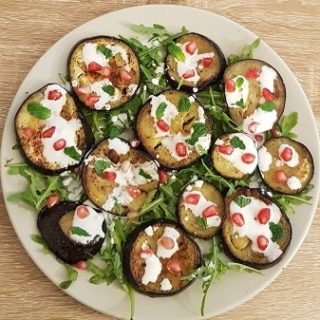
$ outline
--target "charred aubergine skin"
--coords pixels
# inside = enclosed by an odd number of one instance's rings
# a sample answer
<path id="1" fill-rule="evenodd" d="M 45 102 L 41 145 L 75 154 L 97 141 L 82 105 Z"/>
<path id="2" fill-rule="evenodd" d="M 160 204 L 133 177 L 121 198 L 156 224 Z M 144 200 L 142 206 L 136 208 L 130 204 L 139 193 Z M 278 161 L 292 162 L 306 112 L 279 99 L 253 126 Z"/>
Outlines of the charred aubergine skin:
<path id="1" fill-rule="evenodd" d="M 38 228 L 45 242 L 51 251 L 60 259 L 69 264 L 74 264 L 82 260 L 87 260 L 97 253 L 100 249 L 104 241 L 103 237 L 94 242 L 89 243 L 86 245 L 74 242 L 64 233 L 59 224 L 60 219 L 67 213 L 75 211 L 80 204 L 75 202 L 64 201 L 50 208 L 44 207 L 38 216 L 37 222 Z M 106 231 L 106 224 L 104 220 L 103 225 L 103 230 Z"/>
<path id="2" fill-rule="evenodd" d="M 129 236 L 123 248 L 123 263 L 125 275 L 127 279 L 131 284 L 135 290 L 143 294 L 153 297 L 168 296 L 176 294 L 188 287 L 194 280 L 181 280 L 180 277 L 187 276 L 193 271 L 200 266 L 201 255 L 199 247 L 193 239 L 176 223 L 170 220 L 162 219 L 158 219 L 144 223 L 137 227 Z M 161 237 L 163 233 L 162 229 L 166 227 L 172 227 L 181 234 L 178 240 L 179 246 L 183 248 L 175 253 L 171 258 L 172 259 L 178 258 L 184 267 L 179 275 L 172 275 L 167 269 L 166 265 L 169 259 L 160 258 L 162 266 L 162 270 L 156 282 L 145 285 L 139 280 L 137 278 L 142 267 L 144 269 L 142 260 L 139 255 L 141 245 L 144 240 L 148 238 L 144 230 L 149 227 L 154 227 L 159 229 L 154 230 L 154 235 L 155 239 L 151 241 L 155 242 Z M 163 291 L 159 288 L 160 284 L 159 285 L 161 278 L 168 278 L 172 284 L 171 290 Z M 153 246 L 157 246 L 156 242 Z"/>

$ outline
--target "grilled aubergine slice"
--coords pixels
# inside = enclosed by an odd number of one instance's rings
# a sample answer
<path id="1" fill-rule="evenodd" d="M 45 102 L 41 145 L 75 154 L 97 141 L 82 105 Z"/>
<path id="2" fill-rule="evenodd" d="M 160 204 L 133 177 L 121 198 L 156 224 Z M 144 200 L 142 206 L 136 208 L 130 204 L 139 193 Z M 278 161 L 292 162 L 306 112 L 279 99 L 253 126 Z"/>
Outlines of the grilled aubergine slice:
<path id="1" fill-rule="evenodd" d="M 217 44 L 210 39 L 198 33 L 188 33 L 175 39 L 174 44 L 169 44 L 168 49 L 168 53 L 165 60 L 168 80 L 174 88 L 181 87 L 182 90 L 190 92 L 196 92 L 201 90 L 210 84 L 219 81 L 226 66 L 225 58 L 221 50 Z"/>
<path id="2" fill-rule="evenodd" d="M 286 97 L 286 89 L 283 80 L 278 72 L 270 65 L 264 61 L 253 59 L 248 59 L 237 62 L 231 65 L 225 70 L 223 78 L 224 83 L 226 100 L 230 113 L 231 117 L 237 124 L 242 125 L 245 132 L 253 134 L 267 131 L 271 129 L 283 113 Z"/>
<path id="3" fill-rule="evenodd" d="M 92 143 L 92 134 L 85 121 L 78 110 L 73 97 L 61 86 L 57 84 L 48 84 L 30 95 L 22 104 L 15 117 L 15 128 L 21 150 L 23 155 L 27 162 L 38 170 L 46 174 L 57 174 L 75 168 L 80 164 L 85 153 Z"/>
<path id="4" fill-rule="evenodd" d="M 156 163 L 152 160 L 143 152 L 139 150 L 131 148 L 129 144 L 123 140 L 117 138 L 113 139 L 108 139 L 103 141 L 96 146 L 87 157 L 83 168 L 82 179 L 84 189 L 89 199 L 98 207 L 109 212 L 120 215 L 125 215 L 129 212 L 133 213 L 138 211 L 142 206 L 149 192 L 156 189 L 159 183 L 158 167 Z"/>
<path id="5" fill-rule="evenodd" d="M 140 110 L 136 118 L 136 132 L 143 146 L 150 155 L 158 160 L 162 166 L 173 169 L 184 167 L 189 165 L 195 161 L 210 148 L 212 121 L 205 113 L 204 109 L 195 98 L 183 92 L 172 90 L 166 90 L 155 96 L 151 97 Z"/>
<path id="6" fill-rule="evenodd" d="M 224 218 L 225 210 L 224 199 L 220 192 L 212 185 L 202 180 L 197 180 L 185 188 L 181 193 L 179 198 L 178 217 L 180 223 L 186 232 L 195 237 L 205 239 L 212 238 L 221 227 Z"/>
<path id="7" fill-rule="evenodd" d="M 232 258 L 247 265 L 259 268 L 267 267 L 279 261 L 285 252 L 290 243 L 292 232 L 290 222 L 285 213 L 274 203 L 267 197 L 261 194 L 257 189 L 243 188 L 238 188 L 232 195 L 226 198 L 226 217 L 223 224 L 222 233 L 226 251 Z"/>
<path id="8" fill-rule="evenodd" d="M 296 194 L 302 191 L 309 183 L 313 176 L 314 168 L 312 155 L 306 146 L 294 140 L 284 137 L 277 138 L 271 138 L 258 150 L 258 165 L 263 181 L 274 191 L 286 194 Z"/>
<path id="9" fill-rule="evenodd" d="M 241 179 L 248 175 L 252 174 L 255 170 L 257 166 L 258 159 L 257 154 L 255 143 L 249 136 L 242 133 L 229 133 L 231 134 L 226 134 L 220 137 L 216 140 L 211 152 L 211 156 L 213 163 L 214 168 L 223 176 L 227 178 L 236 179 Z"/>
<path id="10" fill-rule="evenodd" d="M 75 45 L 71 51 L 68 62 L 68 66 L 69 74 L 74 91 L 80 100 L 87 108 L 97 110 L 109 110 L 119 107 L 130 100 L 135 93 L 138 87 L 140 79 L 140 69 L 138 59 L 132 48 L 127 44 L 121 40 L 113 37 L 101 36 L 90 38 L 82 40 Z"/>
<path id="11" fill-rule="evenodd" d="M 192 280 L 182 278 L 191 274 L 200 264 L 200 249 L 193 239 L 186 234 L 176 223 L 168 220 L 156 220 L 140 225 L 134 230 L 125 243 L 123 251 L 123 262 L 125 274 L 128 280 L 138 292 L 151 296 L 166 296 L 176 294 L 191 284 Z"/>
<path id="12" fill-rule="evenodd" d="M 37 224 L 42 237 L 49 248 L 58 258 L 70 264 L 74 264 L 82 260 L 86 260 L 90 258 L 99 251 L 103 243 L 105 237 L 106 227 L 105 219 L 103 214 L 92 207 L 84 204 L 66 201 L 55 205 L 52 208 L 44 207 L 38 216 Z"/>

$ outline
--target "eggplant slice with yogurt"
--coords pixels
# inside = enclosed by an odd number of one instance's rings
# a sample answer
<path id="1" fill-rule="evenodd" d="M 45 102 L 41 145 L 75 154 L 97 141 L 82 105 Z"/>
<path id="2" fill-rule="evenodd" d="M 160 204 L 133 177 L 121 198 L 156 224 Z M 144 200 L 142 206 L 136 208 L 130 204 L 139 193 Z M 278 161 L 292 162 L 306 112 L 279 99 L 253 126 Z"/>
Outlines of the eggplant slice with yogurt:
<path id="1" fill-rule="evenodd" d="M 197 180 L 186 187 L 181 193 L 179 198 L 178 217 L 180 223 L 186 232 L 195 237 L 205 239 L 209 239 L 213 237 L 221 227 L 224 218 L 225 210 L 224 199 L 220 192 L 212 185 L 202 180 Z"/>
<path id="2" fill-rule="evenodd" d="M 204 109 L 194 97 L 180 91 L 170 90 L 165 90 L 156 96 L 152 96 L 144 105 L 140 110 L 136 118 L 136 133 L 146 151 L 163 166 L 168 168 L 175 169 L 185 167 L 191 164 L 209 150 L 211 142 L 211 135 L 212 121 L 206 114 Z"/>
<path id="3" fill-rule="evenodd" d="M 226 66 L 225 58 L 221 50 L 217 44 L 210 39 L 198 33 L 188 33 L 175 39 L 173 43 L 168 45 L 168 53 L 165 60 L 168 80 L 174 88 L 181 87 L 182 90 L 189 92 L 195 92 L 200 91 L 210 84 L 217 82 L 221 78 Z"/>
<path id="4" fill-rule="evenodd" d="M 137 227 L 128 238 L 124 246 L 123 253 L 123 262 L 125 274 L 128 280 L 137 291 L 143 294 L 151 296 L 166 296 L 176 294 L 184 289 L 194 281 L 184 278 L 188 276 L 200 266 L 200 249 L 193 239 L 184 232 L 178 224 L 169 220 L 153 220 L 155 221 L 145 223 Z"/>
<path id="5" fill-rule="evenodd" d="M 266 185 L 274 191 L 286 194 L 296 194 L 302 192 L 313 177 L 314 167 L 312 155 L 306 146 L 294 140 L 284 137 L 277 138 L 271 138 L 258 150 L 258 164 L 261 176 Z"/>
<path id="6" fill-rule="evenodd" d="M 255 142 L 248 135 L 241 133 L 229 133 L 220 137 L 216 140 L 211 152 L 211 156 L 214 168 L 224 177 L 232 179 L 242 179 L 247 176 L 252 174 L 256 169 L 258 161 L 257 152 Z"/>
<path id="7" fill-rule="evenodd" d="M 83 168 L 82 179 L 84 189 L 90 201 L 100 208 L 117 215 L 125 215 L 130 212 L 133 213 L 138 212 L 144 203 L 148 193 L 156 189 L 159 184 L 158 165 L 143 152 L 133 148 L 126 142 L 118 138 L 104 140 L 100 143 L 88 154 Z"/>
<path id="8" fill-rule="evenodd" d="M 72 169 L 80 165 L 83 157 L 92 142 L 92 134 L 81 114 L 78 110 L 74 100 L 67 90 L 58 84 L 48 84 L 31 94 L 22 104 L 15 117 L 15 128 L 21 150 L 23 155 L 27 162 L 41 172 L 47 174 L 58 174 L 64 171 Z"/>
<path id="9" fill-rule="evenodd" d="M 230 65 L 225 71 L 223 78 L 226 100 L 231 117 L 236 123 L 243 126 L 244 132 L 251 134 L 261 133 L 270 130 L 281 116 L 285 107 L 286 93 L 285 85 L 279 73 L 270 65 L 264 61 L 253 59 L 246 59 Z"/>
<path id="10" fill-rule="evenodd" d="M 101 36 L 90 38 L 82 40 L 75 45 L 70 54 L 68 62 L 68 67 L 71 83 L 75 93 L 79 99 L 87 108 L 95 110 L 108 110 L 120 107 L 131 99 L 134 95 L 138 87 L 140 79 L 140 70 L 138 58 L 132 48 L 127 44 L 121 40 L 113 37 Z"/>
<path id="11" fill-rule="evenodd" d="M 226 198 L 226 217 L 223 224 L 222 233 L 226 251 L 232 258 L 245 264 L 257 268 L 263 268 L 271 266 L 280 260 L 291 242 L 292 231 L 290 221 L 284 212 L 269 198 L 263 195 L 256 189 L 242 188 L 238 188 L 232 195 Z"/>
<path id="12" fill-rule="evenodd" d="M 105 237 L 106 225 L 104 215 L 96 209 L 87 205 L 79 203 L 66 201 L 58 204 L 50 208 L 44 207 L 38 216 L 37 224 L 42 237 L 49 248 L 58 258 L 70 264 L 74 264 L 80 261 L 89 259 L 100 250 Z"/>

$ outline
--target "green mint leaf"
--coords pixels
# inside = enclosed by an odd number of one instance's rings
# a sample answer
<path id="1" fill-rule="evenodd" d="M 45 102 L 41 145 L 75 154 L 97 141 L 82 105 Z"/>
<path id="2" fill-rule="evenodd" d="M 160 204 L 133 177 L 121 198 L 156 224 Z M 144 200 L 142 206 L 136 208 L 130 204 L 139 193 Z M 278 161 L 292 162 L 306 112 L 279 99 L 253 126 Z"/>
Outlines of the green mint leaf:
<path id="1" fill-rule="evenodd" d="M 33 116 L 41 120 L 45 120 L 49 118 L 51 115 L 51 110 L 43 106 L 41 103 L 37 102 L 30 102 L 29 104 L 28 102 L 27 108 L 28 112 Z"/>
<path id="2" fill-rule="evenodd" d="M 107 129 L 107 136 L 111 139 L 113 139 L 117 137 L 125 131 L 125 127 L 121 127 L 114 124 L 110 124 Z"/>
<path id="3" fill-rule="evenodd" d="M 72 147 L 65 147 L 64 149 L 64 153 L 75 160 L 80 161 L 81 159 L 81 154 L 79 153 L 78 152 L 74 146 L 70 146 Z"/>
<path id="4" fill-rule="evenodd" d="M 157 108 L 156 111 L 156 115 L 157 119 L 161 119 L 164 115 L 165 109 L 167 108 L 167 104 L 165 102 L 161 102 Z"/>
<path id="5" fill-rule="evenodd" d="M 201 123 L 197 122 L 192 125 L 193 131 L 190 139 L 187 140 L 187 142 L 191 145 L 195 145 L 198 140 L 201 136 L 204 136 L 207 132 L 208 129 L 206 124 L 205 123 Z"/>
<path id="6" fill-rule="evenodd" d="M 247 59 L 253 58 L 253 52 L 260 44 L 260 39 L 258 38 L 250 44 L 249 45 L 247 44 L 244 46 L 239 54 L 231 54 L 228 58 L 228 65 L 230 65 L 242 60 Z"/>
<path id="7" fill-rule="evenodd" d="M 244 108 L 245 106 L 243 98 L 240 99 L 240 100 L 235 103 L 235 105 L 240 106 L 238 107 Z"/>
<path id="8" fill-rule="evenodd" d="M 241 87 L 244 82 L 244 78 L 242 77 L 238 77 L 236 81 L 236 86 L 237 88 L 241 88 Z"/>
<path id="9" fill-rule="evenodd" d="M 293 136 L 294 138 L 295 134 L 291 132 L 293 128 L 297 125 L 298 119 L 298 113 L 296 112 L 292 112 L 287 116 L 283 116 L 281 120 L 280 121 L 280 128 L 282 135 L 282 136 L 291 138 Z"/>
<path id="10" fill-rule="evenodd" d="M 238 148 L 242 150 L 244 150 L 246 148 L 244 143 L 243 142 L 239 137 L 235 136 L 230 139 L 230 143 L 233 147 Z"/>
<path id="11" fill-rule="evenodd" d="M 139 175 L 145 178 L 146 179 L 152 179 L 151 175 L 147 173 L 147 172 L 142 169 L 139 170 Z"/>
<path id="12" fill-rule="evenodd" d="M 264 111 L 269 112 L 273 112 L 271 111 L 275 110 L 276 106 L 274 102 L 270 101 L 269 101 L 262 103 L 260 106 L 260 108 Z"/>
<path id="13" fill-rule="evenodd" d="M 191 104 L 189 98 L 187 96 L 183 96 L 180 100 L 178 106 L 178 111 L 181 112 L 185 112 L 189 111 Z"/>
<path id="14" fill-rule="evenodd" d="M 282 227 L 278 224 L 276 224 L 272 222 L 270 222 L 269 225 L 269 227 L 272 233 L 272 238 L 270 239 L 274 242 L 278 241 L 279 240 L 283 237 L 283 231 Z"/>
<path id="15" fill-rule="evenodd" d="M 73 227 L 72 226 L 71 231 L 72 234 L 81 236 L 90 237 L 90 234 L 85 230 L 79 227 Z"/>
<path id="16" fill-rule="evenodd" d="M 106 85 L 102 87 L 102 90 L 108 94 L 108 95 L 113 96 L 115 92 L 115 90 L 113 86 L 111 85 Z"/>
<path id="17" fill-rule="evenodd" d="M 95 171 L 96 171 L 98 175 L 101 175 L 104 171 L 106 169 L 111 167 L 111 163 L 104 160 L 96 160 L 94 164 Z"/>
<path id="18" fill-rule="evenodd" d="M 242 208 L 250 204 L 251 203 L 251 199 L 243 196 L 239 196 L 234 200 L 239 207 Z"/>
<path id="19" fill-rule="evenodd" d="M 183 52 L 180 47 L 177 46 L 174 42 L 170 42 L 167 46 L 167 48 L 170 54 L 172 54 L 174 58 L 178 61 L 184 62 L 185 61 L 185 57 Z"/>
<path id="20" fill-rule="evenodd" d="M 200 217 L 196 217 L 196 223 L 200 228 L 204 230 L 207 229 L 208 225 L 207 226 L 207 221 L 204 217 L 198 216 Z"/>
<path id="21" fill-rule="evenodd" d="M 108 48 L 106 48 L 106 47 L 102 45 L 98 45 L 97 48 L 97 50 L 101 52 L 105 57 L 107 59 L 111 57 L 112 57 L 112 51 Z"/>

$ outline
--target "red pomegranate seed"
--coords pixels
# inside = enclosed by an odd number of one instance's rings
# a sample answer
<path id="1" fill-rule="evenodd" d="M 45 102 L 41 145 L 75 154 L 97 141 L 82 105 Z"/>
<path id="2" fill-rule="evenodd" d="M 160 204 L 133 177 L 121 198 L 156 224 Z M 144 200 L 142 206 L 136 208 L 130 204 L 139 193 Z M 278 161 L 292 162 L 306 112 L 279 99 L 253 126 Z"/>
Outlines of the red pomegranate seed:
<path id="1" fill-rule="evenodd" d="M 60 99 L 60 98 L 62 95 L 62 93 L 57 90 L 52 90 L 48 92 L 48 100 L 56 100 Z"/>
<path id="2" fill-rule="evenodd" d="M 256 156 L 250 153 L 246 153 L 242 155 L 241 158 L 241 159 L 244 163 L 249 164 L 253 163 L 256 157 Z"/>
<path id="3" fill-rule="evenodd" d="M 85 261 L 81 260 L 82 261 L 78 261 L 75 265 L 76 268 L 80 270 L 86 270 L 87 268 L 87 263 Z"/>
<path id="4" fill-rule="evenodd" d="M 183 157 L 187 155 L 187 148 L 185 143 L 180 142 L 178 143 L 177 143 L 175 148 L 176 150 L 177 155 L 181 157 Z"/>
<path id="5" fill-rule="evenodd" d="M 137 148 L 139 146 L 140 142 L 141 141 L 137 139 L 133 139 L 130 144 L 132 144 L 130 145 L 134 148 Z"/>
<path id="6" fill-rule="evenodd" d="M 258 78 L 260 74 L 260 71 L 255 68 L 251 68 L 253 69 L 248 69 L 245 75 L 247 77 L 245 78 L 251 79 Z"/>
<path id="7" fill-rule="evenodd" d="M 218 210 L 216 206 L 216 205 L 213 204 L 213 205 L 208 206 L 207 208 L 203 210 L 202 215 L 204 218 L 208 218 L 214 216 L 218 214 Z"/>
<path id="8" fill-rule="evenodd" d="M 197 44 L 193 41 L 191 42 L 189 42 L 186 46 L 186 52 L 187 52 L 191 55 L 193 55 L 197 49 Z"/>
<path id="9" fill-rule="evenodd" d="M 269 242 L 269 241 L 265 236 L 261 235 L 257 237 L 257 245 L 260 250 L 265 251 L 268 246 Z"/>
<path id="10" fill-rule="evenodd" d="M 88 217 L 89 216 L 89 212 L 88 208 L 84 205 L 81 205 L 76 208 L 76 213 L 79 218 L 84 219 Z"/>
<path id="11" fill-rule="evenodd" d="M 99 96 L 95 95 L 97 94 L 91 93 L 87 98 L 85 102 L 85 105 L 89 107 L 90 108 L 94 108 L 95 102 L 96 104 L 99 100 Z"/>
<path id="12" fill-rule="evenodd" d="M 140 196 L 141 194 L 141 190 L 138 188 L 134 186 L 130 185 L 129 184 L 128 189 L 127 187 L 128 192 L 132 198 L 136 198 Z"/>
<path id="13" fill-rule="evenodd" d="M 264 89 L 263 87 L 262 94 L 266 101 L 270 101 L 275 100 L 275 96 L 269 89 L 265 88 Z"/>
<path id="14" fill-rule="evenodd" d="M 249 132 L 251 133 L 255 133 L 257 129 L 258 123 L 256 122 L 251 122 L 248 127 Z"/>
<path id="15" fill-rule="evenodd" d="M 150 248 L 141 248 L 139 252 L 140 257 L 141 256 L 144 255 L 148 257 L 151 257 L 153 254 L 154 253 L 152 249 Z"/>
<path id="16" fill-rule="evenodd" d="M 179 263 L 176 259 L 170 259 L 167 263 L 167 270 L 172 274 L 177 276 L 181 274 L 181 267 Z"/>
<path id="17" fill-rule="evenodd" d="M 168 132 L 170 128 L 170 125 L 163 120 L 161 119 L 156 122 L 158 123 L 156 123 L 158 128 L 165 132 Z"/>
<path id="18" fill-rule="evenodd" d="M 169 178 L 169 174 L 164 170 L 160 169 L 158 172 L 159 176 L 159 182 L 162 184 L 166 184 L 168 182 Z"/>
<path id="19" fill-rule="evenodd" d="M 187 79 L 191 78 L 195 76 L 195 71 L 193 70 L 189 70 L 187 71 L 183 74 L 183 78 L 186 79 Z"/>
<path id="20" fill-rule="evenodd" d="M 102 68 L 103 67 L 99 64 L 95 62 L 90 62 L 87 67 L 87 71 L 90 72 L 97 72 L 101 70 Z"/>
<path id="21" fill-rule="evenodd" d="M 220 153 L 224 154 L 229 155 L 233 153 L 234 149 L 231 145 L 219 145 L 218 148 L 219 153 Z"/>
<path id="22" fill-rule="evenodd" d="M 92 91 L 90 87 L 77 87 L 76 89 L 78 93 L 82 94 L 86 94 L 86 95 L 91 93 Z"/>
<path id="23" fill-rule="evenodd" d="M 103 75 L 103 76 L 108 78 L 111 74 L 111 70 L 107 65 L 106 67 L 102 67 L 102 68 L 99 72 L 99 74 Z"/>
<path id="24" fill-rule="evenodd" d="M 254 137 L 254 139 L 258 142 L 262 142 L 264 138 L 262 135 L 256 134 Z"/>
<path id="25" fill-rule="evenodd" d="M 116 172 L 112 171 L 104 171 L 102 174 L 102 178 L 103 178 L 110 181 L 115 181 L 115 180 L 117 176 Z"/>
<path id="26" fill-rule="evenodd" d="M 230 79 L 226 81 L 225 84 L 225 90 L 228 92 L 234 92 L 236 87 L 235 84 L 235 82 L 231 79 Z"/>
<path id="27" fill-rule="evenodd" d="M 293 153 L 292 149 L 289 147 L 285 147 L 281 153 L 280 155 L 280 159 L 284 161 L 290 161 L 292 159 Z"/>
<path id="28" fill-rule="evenodd" d="M 48 129 L 42 132 L 42 137 L 45 138 L 51 138 L 54 133 L 56 129 L 56 128 L 57 127 L 53 126 Z"/>
<path id="29" fill-rule="evenodd" d="M 276 138 L 281 136 L 281 132 L 277 127 L 273 127 L 271 130 L 271 135 Z"/>
<path id="30" fill-rule="evenodd" d="M 170 250 L 174 248 L 175 244 L 174 240 L 170 237 L 164 236 L 162 237 L 161 237 L 159 241 L 162 246 L 167 249 Z"/>
<path id="31" fill-rule="evenodd" d="M 245 222 L 244 219 L 243 215 L 240 213 L 234 213 L 233 215 L 232 213 L 231 220 L 232 222 L 240 227 L 244 225 Z"/>
<path id="32" fill-rule="evenodd" d="M 213 59 L 211 58 L 204 58 L 201 60 L 201 64 L 202 64 L 204 68 L 207 68 L 211 66 L 213 62 Z"/>
<path id="33" fill-rule="evenodd" d="M 27 138 L 32 138 L 36 135 L 36 131 L 30 128 L 23 128 L 22 131 L 23 131 L 23 135 Z"/>
<path id="34" fill-rule="evenodd" d="M 261 224 L 266 224 L 270 219 L 270 209 L 268 208 L 264 208 L 260 210 L 257 216 L 258 220 Z"/>
<path id="35" fill-rule="evenodd" d="M 275 181 L 279 183 L 280 184 L 286 184 L 286 183 L 288 179 L 288 178 L 285 172 L 281 170 L 278 170 L 274 172 L 274 177 Z"/>
<path id="36" fill-rule="evenodd" d="M 128 72 L 125 70 L 121 70 L 120 73 L 120 77 L 121 81 L 125 83 L 129 83 L 131 81 L 132 77 L 129 72 Z"/>
<path id="37" fill-rule="evenodd" d="M 59 203 L 60 199 L 60 198 L 59 194 L 55 193 L 47 197 L 46 201 L 46 205 L 48 208 L 52 208 L 55 204 Z"/>
<path id="38" fill-rule="evenodd" d="M 64 139 L 61 139 L 57 140 L 55 143 L 54 141 L 53 148 L 57 151 L 59 151 L 65 148 L 66 144 L 66 140 Z"/>
<path id="39" fill-rule="evenodd" d="M 186 203 L 196 205 L 198 204 L 200 199 L 200 195 L 198 194 L 190 194 L 186 196 L 185 199 Z"/>

